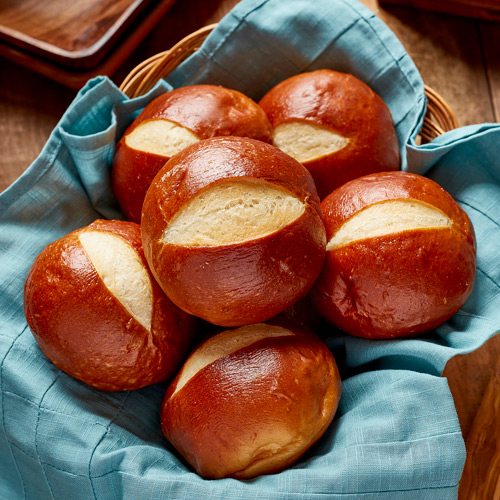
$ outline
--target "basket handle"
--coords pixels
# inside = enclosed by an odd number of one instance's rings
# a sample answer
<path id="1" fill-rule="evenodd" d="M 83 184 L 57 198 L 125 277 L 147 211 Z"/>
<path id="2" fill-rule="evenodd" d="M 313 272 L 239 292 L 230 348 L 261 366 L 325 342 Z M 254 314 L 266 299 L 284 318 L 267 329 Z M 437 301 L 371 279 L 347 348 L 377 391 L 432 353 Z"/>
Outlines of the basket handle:
<path id="1" fill-rule="evenodd" d="M 216 23 L 205 26 L 182 39 L 170 49 L 159 53 L 142 62 L 132 70 L 120 85 L 120 89 L 130 98 L 141 96 L 148 92 L 159 80 L 164 78 L 186 59 L 200 48 L 205 39 L 217 25 Z M 429 86 L 424 85 L 424 91 L 427 98 L 427 109 L 420 132 L 421 143 L 429 142 L 448 131 L 458 127 L 457 119 L 450 107 L 442 97 Z"/>
<path id="2" fill-rule="evenodd" d="M 215 23 L 204 27 L 194 32 L 182 39 L 170 49 L 155 55 L 144 61 L 133 69 L 124 80 L 119 88 L 130 98 L 141 96 L 148 92 L 160 79 L 164 78 L 180 64 L 197 50 L 202 44 L 211 31 L 218 25 Z"/>

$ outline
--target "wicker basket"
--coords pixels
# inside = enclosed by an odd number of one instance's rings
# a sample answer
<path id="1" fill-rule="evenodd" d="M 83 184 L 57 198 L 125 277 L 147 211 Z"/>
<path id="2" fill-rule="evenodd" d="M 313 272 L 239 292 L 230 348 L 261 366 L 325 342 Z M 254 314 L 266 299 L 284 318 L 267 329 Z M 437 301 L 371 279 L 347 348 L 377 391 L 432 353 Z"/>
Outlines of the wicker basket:
<path id="1" fill-rule="evenodd" d="M 169 50 L 159 53 L 144 61 L 133 69 L 121 84 L 120 89 L 131 98 L 146 94 L 160 79 L 164 78 L 180 64 L 198 49 L 209 34 L 218 24 L 211 24 L 197 30 L 181 40 Z M 420 133 L 421 142 L 428 142 L 447 131 L 457 128 L 458 124 L 454 113 L 442 97 L 429 86 L 425 86 L 425 93 L 428 100 L 427 110 Z"/>

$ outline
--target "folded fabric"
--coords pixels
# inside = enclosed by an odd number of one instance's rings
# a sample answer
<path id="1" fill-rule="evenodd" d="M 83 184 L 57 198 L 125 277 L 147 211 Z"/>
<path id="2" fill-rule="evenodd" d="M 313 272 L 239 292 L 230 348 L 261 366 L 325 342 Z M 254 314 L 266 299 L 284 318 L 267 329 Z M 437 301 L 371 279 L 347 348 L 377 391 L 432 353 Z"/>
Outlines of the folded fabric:
<path id="1" fill-rule="evenodd" d="M 419 73 L 397 38 L 373 13 L 353 0 L 243 0 L 225 17 L 199 50 L 143 98 L 127 99 L 108 78 L 99 77 L 86 84 L 58 124 L 42 152 L 24 175 L 0 196 L 0 499 L 183 499 L 194 498 L 229 499 L 430 499 L 443 500 L 455 498 L 465 459 L 465 449 L 453 401 L 445 379 L 440 376 L 449 358 L 476 349 L 499 330 L 500 236 L 500 125 L 484 124 L 454 130 L 421 147 L 414 144 L 425 113 L 425 94 Z M 26 323 L 23 312 L 23 285 L 33 260 L 48 243 L 97 218 L 122 218 L 109 187 L 109 170 L 115 142 L 144 105 L 155 96 L 171 88 L 201 82 L 221 84 L 239 90 L 256 99 L 277 82 L 295 73 L 325 67 L 353 73 L 379 93 L 389 106 L 396 124 L 405 169 L 430 176 L 448 190 L 469 214 L 477 233 L 478 269 L 473 294 L 459 313 L 437 330 L 415 340 L 371 341 L 332 333 L 325 338 L 336 357 L 343 376 L 343 395 L 335 420 L 323 438 L 296 464 L 284 472 L 247 481 L 202 479 L 190 470 L 160 433 L 159 407 L 165 388 L 164 383 L 128 393 L 107 393 L 91 388 L 59 371 L 40 351 Z"/>

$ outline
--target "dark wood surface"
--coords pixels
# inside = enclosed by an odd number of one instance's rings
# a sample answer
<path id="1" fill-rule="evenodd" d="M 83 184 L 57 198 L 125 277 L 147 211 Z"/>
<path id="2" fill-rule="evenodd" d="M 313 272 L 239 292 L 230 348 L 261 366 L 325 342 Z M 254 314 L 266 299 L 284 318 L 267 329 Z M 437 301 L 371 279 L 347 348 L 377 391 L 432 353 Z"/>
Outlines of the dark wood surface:
<path id="1" fill-rule="evenodd" d="M 498 367 L 490 377 L 476 417 L 468 435 L 467 446 L 469 456 L 463 472 L 460 488 L 460 495 L 462 499 L 474 500 L 496 499 L 500 498 L 500 413 L 500 371 Z"/>
<path id="2" fill-rule="evenodd" d="M 417 65 L 425 82 L 442 95 L 455 112 L 460 125 L 500 121 L 500 23 L 430 12 L 401 6 L 387 5 L 380 6 L 377 0 L 363 0 L 397 35 Z M 475 498 L 487 499 L 500 498 L 491 485 L 497 481 L 499 472 L 498 458 L 499 438 L 498 426 L 488 427 L 495 409 L 498 421 L 499 392 L 490 387 L 498 387 L 500 348 L 500 336 L 496 336 L 475 352 L 452 359 L 448 364 L 444 374 L 448 379 L 454 398 L 468 452 L 468 459 L 460 490 L 460 500 Z M 0 57 L 0 190 L 7 188 L 29 165 L 40 152 L 51 131 L 76 94 L 76 90 L 66 87 L 9 60 Z M 119 84 L 133 67 L 150 56 L 169 48 L 186 35 L 205 25 L 218 21 L 236 4 L 238 0 L 178 0 L 112 78 Z M 486 432 L 491 445 L 487 452 L 478 444 Z M 489 489 L 483 489 L 483 496 L 477 496 L 480 487 L 487 480 Z M 492 446 L 497 455 L 492 455 Z"/>
<path id="3" fill-rule="evenodd" d="M 68 0 L 50 0 L 46 2 L 38 2 L 34 0 L 21 0 L 13 2 L 0 3 L 0 57 L 9 59 L 15 62 L 74 89 L 78 89 L 94 76 L 102 74 L 110 75 L 120 68 L 171 7 L 176 0 L 94 0 L 87 2 L 68 2 Z"/>
<path id="4" fill-rule="evenodd" d="M 94 56 L 131 22 L 137 17 L 140 13 L 152 0 L 86 0 L 85 2 L 61 0 L 19 0 L 3 3 L 0 9 L 0 39 L 7 42 L 14 47 L 27 50 L 61 63 L 66 63 L 68 59 L 81 60 L 90 56 Z"/>
<path id="5" fill-rule="evenodd" d="M 415 7 L 433 12 L 438 12 L 457 15 L 467 17 L 474 17 L 479 19 L 483 19 L 496 21 L 500 21 L 500 2 L 497 0 L 411 0 L 381 0 L 380 4 L 395 4 Z"/>

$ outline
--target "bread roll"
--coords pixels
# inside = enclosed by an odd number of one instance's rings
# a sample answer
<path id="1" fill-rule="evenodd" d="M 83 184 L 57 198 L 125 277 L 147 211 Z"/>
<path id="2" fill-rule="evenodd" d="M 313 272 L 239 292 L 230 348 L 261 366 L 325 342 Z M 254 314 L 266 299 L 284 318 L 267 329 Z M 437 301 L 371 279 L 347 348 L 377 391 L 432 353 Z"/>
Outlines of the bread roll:
<path id="1" fill-rule="evenodd" d="M 264 112 L 254 101 L 235 90 L 213 85 L 193 85 L 175 89 L 154 99 L 131 124 L 117 145 L 112 166 L 112 189 L 125 216 L 130 220 L 140 222 L 142 205 L 146 191 L 156 174 L 169 158 L 186 147 L 200 140 L 212 137 L 233 135 L 250 137 L 267 142 L 271 141 L 271 126 Z"/>
<path id="2" fill-rule="evenodd" d="M 279 472 L 296 461 L 322 436 L 333 420 L 341 394 L 341 381 L 335 360 L 326 345 L 305 327 L 283 323 L 255 324 L 221 332 L 203 343 L 194 350 L 165 394 L 161 412 L 162 429 L 166 437 L 202 477 L 214 479 L 228 477 L 247 479 L 263 474 Z"/>
<path id="3" fill-rule="evenodd" d="M 69 234 L 47 246 L 33 263 L 25 284 L 24 308 L 27 321 L 42 351 L 55 365 L 68 374 L 98 389 L 113 391 L 137 389 L 173 377 L 191 348 L 197 320 L 180 310 L 167 298 L 151 275 L 143 254 L 139 225 L 131 222 L 97 220 L 90 225 Z"/>
<path id="4" fill-rule="evenodd" d="M 312 173 L 321 199 L 349 180 L 378 171 L 394 171 L 400 169 L 400 154 L 398 140 L 390 111 L 381 98 L 364 83 L 352 75 L 326 69 L 322 69 L 292 76 L 273 87 L 259 102 L 266 113 L 274 129 L 273 144 L 300 161 Z"/>
<path id="5" fill-rule="evenodd" d="M 311 288 L 323 265 L 326 240 L 317 194 L 310 174 L 301 164 L 271 145 L 247 138 L 219 137 L 198 142 L 172 158 L 158 174 L 147 193 L 143 207 L 142 230 L 145 254 L 154 275 L 170 299 L 182 309 L 207 321 L 222 326 L 239 326 L 267 320 L 293 304 Z"/>
<path id="6" fill-rule="evenodd" d="M 381 339 L 412 336 L 431 330 L 453 316 L 463 305 L 472 291 L 475 273 L 476 247 L 473 227 L 467 215 L 445 190 L 429 178 L 405 172 L 371 174 L 352 181 L 337 189 L 321 203 L 328 239 L 325 266 L 311 294 L 314 303 L 327 320 L 352 335 L 375 339 Z"/>

